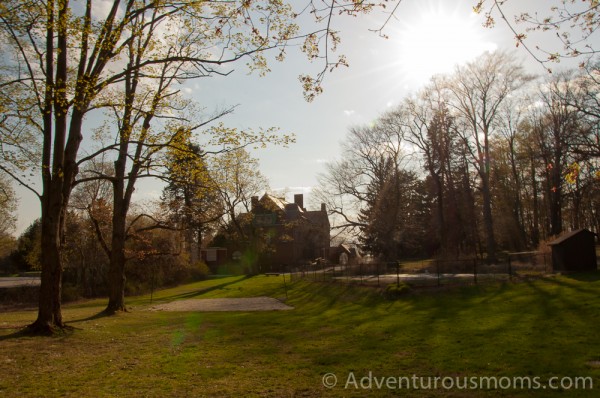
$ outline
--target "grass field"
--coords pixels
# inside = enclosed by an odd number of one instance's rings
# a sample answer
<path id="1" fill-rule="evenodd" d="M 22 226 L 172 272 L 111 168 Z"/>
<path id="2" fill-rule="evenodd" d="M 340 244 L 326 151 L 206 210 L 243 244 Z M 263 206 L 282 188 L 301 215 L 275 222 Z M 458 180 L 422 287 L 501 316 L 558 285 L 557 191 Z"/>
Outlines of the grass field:
<path id="1" fill-rule="evenodd" d="M 553 277 L 541 280 L 412 293 L 394 301 L 385 300 L 375 289 L 298 281 L 288 286 L 288 303 L 295 310 L 278 312 L 228 313 L 159 312 L 147 310 L 151 305 L 149 296 L 130 298 L 131 312 L 112 317 L 97 317 L 105 303 L 100 300 L 82 302 L 65 306 L 64 317 L 76 330 L 60 337 L 23 337 L 15 334 L 19 328 L 34 320 L 36 311 L 16 311 L 0 314 L 0 397 L 76 397 L 279 397 L 360 396 L 477 397 L 481 396 L 596 397 L 600 386 L 600 274 Z M 250 278 L 236 277 L 210 280 L 154 293 L 154 303 L 193 298 L 242 297 L 265 296 L 285 298 L 283 278 L 258 276 Z M 393 379 L 418 377 L 459 378 L 497 377 L 503 385 L 514 377 L 539 377 L 540 389 L 445 389 L 451 380 L 446 378 L 437 389 L 397 389 Z M 564 377 L 590 377 L 595 390 L 541 388 L 553 377 L 553 386 Z M 329 373 L 337 375 L 338 385 L 330 389 L 323 387 L 323 376 Z M 391 388 L 381 386 L 382 376 Z"/>

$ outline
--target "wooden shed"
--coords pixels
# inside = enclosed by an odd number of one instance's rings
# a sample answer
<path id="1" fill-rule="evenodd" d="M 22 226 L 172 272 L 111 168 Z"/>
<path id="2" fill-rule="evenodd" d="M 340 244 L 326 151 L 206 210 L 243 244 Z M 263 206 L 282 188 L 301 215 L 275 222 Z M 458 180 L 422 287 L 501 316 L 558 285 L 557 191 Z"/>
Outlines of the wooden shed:
<path id="1" fill-rule="evenodd" d="M 549 243 L 552 250 L 552 259 L 553 271 L 579 272 L 594 271 L 598 269 L 597 265 L 596 248 L 596 234 L 586 229 L 580 229 L 564 234 L 555 240 Z"/>

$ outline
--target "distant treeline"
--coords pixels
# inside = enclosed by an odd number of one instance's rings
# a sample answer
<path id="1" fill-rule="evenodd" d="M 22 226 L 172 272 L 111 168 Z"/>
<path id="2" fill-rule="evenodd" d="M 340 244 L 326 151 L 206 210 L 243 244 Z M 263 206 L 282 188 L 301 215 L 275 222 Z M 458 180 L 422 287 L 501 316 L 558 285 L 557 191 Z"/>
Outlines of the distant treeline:
<path id="1" fill-rule="evenodd" d="M 453 258 L 476 254 L 494 259 L 500 250 L 518 251 L 538 248 L 540 243 L 564 231 L 586 227 L 598 232 L 600 227 L 600 64 L 590 64 L 585 68 L 539 77 L 528 75 L 511 53 L 497 52 L 485 54 L 469 64 L 457 67 L 453 74 L 434 77 L 421 91 L 403 100 L 398 107 L 385 113 L 372 125 L 353 127 L 348 134 L 341 159 L 330 164 L 320 177 L 319 200 L 326 201 L 333 217 L 333 229 L 359 242 L 373 252 L 389 259 L 419 255 L 434 255 Z"/>

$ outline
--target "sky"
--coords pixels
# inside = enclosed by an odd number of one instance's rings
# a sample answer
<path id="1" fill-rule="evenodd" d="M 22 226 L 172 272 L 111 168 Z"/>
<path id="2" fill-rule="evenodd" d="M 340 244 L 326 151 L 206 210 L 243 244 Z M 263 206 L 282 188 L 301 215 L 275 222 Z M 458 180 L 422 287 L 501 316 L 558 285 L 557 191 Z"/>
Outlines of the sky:
<path id="1" fill-rule="evenodd" d="M 310 64 L 302 54 L 292 52 L 282 64 L 271 59 L 271 72 L 264 77 L 249 74 L 244 62 L 237 65 L 229 76 L 198 79 L 186 85 L 184 92 L 209 111 L 237 104 L 236 112 L 221 120 L 226 125 L 239 128 L 279 127 L 283 133 L 295 133 L 296 143 L 286 148 L 273 146 L 252 152 L 260 161 L 261 171 L 269 180 L 272 194 L 287 192 L 288 198 L 295 193 L 304 193 L 307 207 L 319 206 L 311 203 L 310 190 L 316 186 L 318 174 L 324 172 L 326 164 L 341 156 L 340 145 L 351 126 L 370 124 L 380 115 L 426 84 L 433 74 L 452 72 L 455 65 L 472 60 L 485 51 L 512 50 L 522 59 L 529 72 L 542 75 L 546 73 L 543 67 L 522 49 L 515 46 L 514 36 L 500 20 L 493 29 L 482 27 L 484 17 L 471 12 L 476 0 L 403 0 L 396 13 L 396 18 L 389 22 L 384 32 L 389 38 L 385 39 L 368 29 L 378 29 L 387 16 L 377 12 L 364 16 L 339 20 L 335 28 L 339 29 L 343 41 L 336 52 L 347 56 L 349 68 L 339 68 L 327 76 L 323 86 L 325 92 L 309 103 L 304 100 L 298 76 L 318 67 Z M 15 187 L 20 200 L 16 234 L 21 233 L 39 214 L 39 203 L 33 195 L 24 189 Z M 158 199 L 162 188 L 159 183 L 146 180 L 138 185 L 134 199 L 140 201 Z M 555 0 L 513 0 L 511 4 L 520 7 L 526 6 L 545 14 Z M 547 35 L 530 35 L 531 40 L 550 48 L 557 44 Z M 577 63 L 563 62 L 554 69 L 572 66 Z"/>

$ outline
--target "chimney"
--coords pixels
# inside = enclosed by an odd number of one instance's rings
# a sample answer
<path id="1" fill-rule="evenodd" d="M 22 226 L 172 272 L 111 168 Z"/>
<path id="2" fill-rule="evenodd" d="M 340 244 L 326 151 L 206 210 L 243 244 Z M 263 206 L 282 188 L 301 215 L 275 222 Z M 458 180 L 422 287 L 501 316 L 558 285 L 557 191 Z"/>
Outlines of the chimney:
<path id="1" fill-rule="evenodd" d="M 326 212 L 326 205 L 325 203 L 321 203 L 321 212 L 327 213 Z"/>
<path id="2" fill-rule="evenodd" d="M 256 210 L 258 206 L 259 200 L 258 196 L 252 196 L 251 199 L 251 211 L 252 211 Z"/>
<path id="3" fill-rule="evenodd" d="M 303 194 L 295 194 L 294 197 L 294 203 L 299 206 L 300 209 L 304 209 L 303 202 Z"/>

